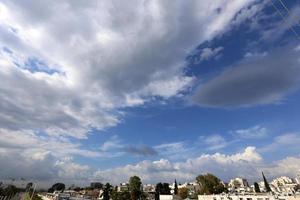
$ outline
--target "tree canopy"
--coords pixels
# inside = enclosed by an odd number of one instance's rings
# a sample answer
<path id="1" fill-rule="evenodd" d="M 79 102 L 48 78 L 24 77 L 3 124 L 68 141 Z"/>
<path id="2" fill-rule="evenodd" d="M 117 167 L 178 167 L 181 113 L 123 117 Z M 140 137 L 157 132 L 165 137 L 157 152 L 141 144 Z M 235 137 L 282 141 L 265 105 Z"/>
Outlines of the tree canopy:
<path id="1" fill-rule="evenodd" d="M 162 182 L 158 183 L 157 184 L 155 188 L 155 200 L 159 200 L 159 195 L 167 195 L 171 194 L 169 184 L 167 183 L 160 183 Z"/>
<path id="2" fill-rule="evenodd" d="M 132 200 L 136 200 L 140 199 L 142 192 L 142 184 L 141 179 L 137 176 L 132 176 L 134 177 L 130 177 L 129 182 L 129 188 L 131 199 Z"/>
<path id="3" fill-rule="evenodd" d="M 257 182 L 254 182 L 254 189 L 256 193 L 260 193 L 261 192 L 259 186 Z"/>
<path id="4" fill-rule="evenodd" d="M 188 196 L 188 189 L 186 187 L 182 187 L 184 188 L 180 188 L 178 191 L 178 195 L 183 199 L 186 199 Z"/>
<path id="5" fill-rule="evenodd" d="M 48 189 L 48 192 L 61 191 L 65 190 L 65 184 L 61 183 L 56 183 L 54 184 L 53 184 L 51 188 Z"/>
<path id="6" fill-rule="evenodd" d="M 127 200 L 131 199 L 131 197 L 129 191 L 125 191 L 117 192 L 115 189 L 113 192 L 112 190 L 111 196 L 112 200 Z"/>
<path id="7" fill-rule="evenodd" d="M 103 194 L 102 193 L 103 200 L 110 200 L 110 195 L 112 191 L 112 185 L 111 185 L 108 183 L 106 183 L 104 187 Z"/>
<path id="8" fill-rule="evenodd" d="M 196 177 L 196 180 L 200 187 L 200 189 L 199 193 L 202 194 L 219 194 L 226 191 L 226 189 L 224 185 L 219 178 L 212 174 L 208 173 L 209 174 L 200 175 Z"/>
<path id="9" fill-rule="evenodd" d="M 178 187 L 176 179 L 175 178 L 174 189 L 174 194 L 177 195 L 178 193 Z"/>

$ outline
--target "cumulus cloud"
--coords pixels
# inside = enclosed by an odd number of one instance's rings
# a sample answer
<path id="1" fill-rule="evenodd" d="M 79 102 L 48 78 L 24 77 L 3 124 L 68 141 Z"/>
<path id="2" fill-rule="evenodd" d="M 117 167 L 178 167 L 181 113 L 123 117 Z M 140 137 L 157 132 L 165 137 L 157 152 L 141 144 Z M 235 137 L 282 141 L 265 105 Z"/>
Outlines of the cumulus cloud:
<path id="1" fill-rule="evenodd" d="M 27 181 L 25 182 L 32 181 L 36 182 L 38 188 L 48 188 L 52 184 L 58 181 L 64 182 L 66 184 L 87 184 L 92 176 L 92 172 L 90 168 L 86 165 L 82 165 L 74 162 L 72 158 L 68 157 L 62 157 L 58 159 L 57 157 L 46 151 L 42 152 L 41 150 L 37 151 L 33 151 L 29 152 L 28 150 L 23 151 L 11 150 L 8 151 L 0 147 L 0 156 L 1 168 L 0 177 L 2 181 L 7 182 L 5 181 L 11 182 L 12 179 L 15 180 L 15 184 L 24 184 L 23 180 Z"/>
<path id="2" fill-rule="evenodd" d="M 299 62 L 299 52 L 289 45 L 273 51 L 264 56 L 254 56 L 247 58 L 241 62 L 230 68 L 225 70 L 214 78 L 200 85 L 193 96 L 192 101 L 199 106 L 216 107 L 245 107 L 257 105 L 281 103 L 286 95 L 298 88 L 299 84 L 300 67 Z"/>
<path id="3" fill-rule="evenodd" d="M 27 180 L 33 180 L 39 183 L 40 187 L 48 187 L 56 181 L 62 181 L 67 184 L 73 184 L 84 185 L 89 183 L 89 181 L 94 180 L 105 182 L 106 181 L 116 184 L 128 180 L 130 176 L 137 175 L 141 177 L 144 183 L 155 183 L 161 181 L 167 181 L 172 182 L 175 176 L 180 181 L 193 181 L 197 175 L 204 173 L 211 173 L 215 174 L 225 181 L 237 176 L 247 178 L 251 181 L 256 181 L 260 179 L 260 173 L 262 170 L 266 172 L 270 178 L 280 175 L 288 175 L 293 177 L 299 170 L 300 157 L 288 157 L 281 160 L 276 160 L 271 163 L 267 163 L 255 147 L 247 147 L 243 150 L 232 154 L 212 153 L 214 154 L 203 154 L 199 156 L 187 158 L 181 161 L 172 161 L 168 159 L 150 160 L 144 160 L 135 164 L 131 164 L 109 169 L 101 169 L 96 170 L 86 165 L 75 162 L 72 157 L 66 155 L 58 157 L 47 150 L 35 149 L 14 149 L 0 148 L 0 161 L 2 166 L 0 176 L 2 180 L 7 180 L 12 178 L 17 179 L 23 178 Z"/>
<path id="4" fill-rule="evenodd" d="M 72 140 L 87 138 L 91 130 L 103 130 L 121 122 L 123 114 L 121 108 L 141 105 L 158 97 L 164 99 L 180 96 L 185 91 L 191 87 L 195 77 L 185 75 L 185 55 L 198 45 L 221 35 L 230 29 L 232 20 L 240 10 L 252 4 L 256 0 L 220 0 L 205 4 L 199 1 L 186 2 L 178 1 L 147 1 L 133 0 L 129 3 L 122 1 L 91 1 L 87 2 L 75 1 L 56 2 L 52 1 L 19 1 L 5 0 L 0 3 L 0 128 L 0 154 L 1 172 L 1 177 L 14 176 L 24 176 L 42 180 L 63 178 L 73 180 L 91 176 L 91 170 L 88 166 L 77 163 L 68 157 L 77 156 L 99 157 L 108 156 L 107 151 L 124 147 L 115 137 L 113 141 L 107 141 L 96 151 L 86 149 Z M 179 162 L 175 164 L 165 160 L 145 161 L 139 164 L 125 167 L 126 172 L 143 170 L 170 171 L 181 167 Z M 161 150 L 165 156 L 172 155 L 185 149 L 181 143 L 159 145 L 153 148 L 156 152 Z M 208 51 L 204 57 L 208 58 L 210 53 L 221 52 L 221 48 Z M 120 172 L 112 170 L 115 174 L 123 174 L 121 167 Z M 228 157 L 225 155 L 214 155 L 218 157 Z M 142 150 L 134 148 L 135 152 Z M 148 178 L 154 174 L 149 173 Z"/>
<path id="5" fill-rule="evenodd" d="M 254 0 L 241 1 L 237 0 L 229 2 L 222 0 L 209 4 L 204 4 L 198 1 L 189 2 L 173 1 L 134 1 L 130 3 L 115 1 L 87 2 L 83 4 L 78 1 L 69 1 L 62 3 L 47 1 L 42 4 L 37 1 L 31 1 L 26 3 L 18 1 L 2 1 L 1 6 L 0 28 L 1 54 L 1 62 L 0 79 L 3 80 L 0 89 L 0 108 L 1 112 L 0 121 L 1 127 L 14 130 L 26 129 L 37 130 L 44 130 L 47 134 L 56 135 L 65 135 L 78 138 L 85 138 L 91 129 L 97 129 L 101 130 L 119 123 L 122 114 L 117 111 L 121 108 L 140 105 L 158 96 L 166 99 L 177 96 L 191 86 L 195 77 L 184 75 L 184 60 L 186 53 L 205 41 L 210 40 L 228 30 L 231 21 L 239 10 L 250 5 Z"/>
<path id="6" fill-rule="evenodd" d="M 161 181 L 167 181 L 172 182 L 174 178 L 181 181 L 193 181 L 197 175 L 209 172 L 215 174 L 225 181 L 238 176 L 247 178 L 251 181 L 260 180 L 261 169 L 262 170 L 266 171 L 271 178 L 277 176 L 280 168 L 281 175 L 285 174 L 294 177 L 300 167 L 296 164 L 300 162 L 300 157 L 291 157 L 271 163 L 265 163 L 261 155 L 257 152 L 255 147 L 247 147 L 241 152 L 229 155 L 219 153 L 211 154 L 204 154 L 195 158 L 186 159 L 185 161 L 177 162 L 172 162 L 166 159 L 154 161 L 145 160 L 134 165 L 129 165 L 107 170 L 99 170 L 95 172 L 94 176 L 103 181 L 111 180 L 114 183 L 118 183 L 123 181 L 127 181 L 130 176 L 137 175 L 141 177 L 144 182 L 149 183 L 155 183 Z M 292 168 L 292 172 L 288 170 Z M 291 165 L 287 164 L 291 163 Z"/>
<path id="7" fill-rule="evenodd" d="M 282 151 L 282 149 L 294 151 L 299 152 L 300 148 L 299 144 L 300 140 L 300 138 L 299 133 L 295 132 L 296 133 L 288 133 L 282 134 L 278 136 L 274 137 L 273 141 L 269 144 L 265 146 L 262 148 L 261 149 L 262 152 L 269 152 Z"/>
<path id="8" fill-rule="evenodd" d="M 46 135 L 42 136 L 30 130 L 14 131 L 9 130 L 5 129 L 0 129 L 0 147 L 7 150 L 18 150 L 22 151 L 25 150 L 30 152 L 31 151 L 51 152 L 51 154 L 57 156 L 57 157 L 62 156 L 77 155 L 87 157 L 105 157 L 104 153 L 99 151 L 95 151 L 83 149 L 80 143 L 72 142 L 66 138 L 60 137 L 50 137 Z"/>
<path id="9" fill-rule="evenodd" d="M 296 156 L 296 157 L 289 156 L 279 161 L 274 164 L 264 168 L 264 171 L 268 174 L 274 177 L 282 176 L 282 174 L 292 177 L 295 177 L 297 173 L 298 175 L 300 171 L 299 165 L 300 167 L 300 156 Z"/>

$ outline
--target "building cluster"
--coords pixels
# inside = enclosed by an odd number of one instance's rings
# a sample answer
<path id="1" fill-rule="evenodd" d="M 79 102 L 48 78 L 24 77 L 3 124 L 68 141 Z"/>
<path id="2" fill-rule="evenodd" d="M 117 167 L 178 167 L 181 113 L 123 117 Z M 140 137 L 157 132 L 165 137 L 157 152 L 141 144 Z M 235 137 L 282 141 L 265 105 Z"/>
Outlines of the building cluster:
<path id="1" fill-rule="evenodd" d="M 282 176 L 274 179 L 269 184 L 271 191 L 275 194 L 280 194 L 291 195 L 295 194 L 299 191 L 300 187 L 300 173 L 298 176 L 294 178 L 295 179 L 286 176 Z M 246 179 L 242 178 L 234 178 L 229 181 L 228 186 L 227 186 L 230 193 L 252 193 L 256 192 L 254 184 L 250 185 Z M 258 182 L 258 184 L 260 192 L 268 192 L 265 186 L 265 181 L 260 181 L 262 182 Z"/>
<path id="2" fill-rule="evenodd" d="M 282 176 L 274 179 L 268 183 L 263 174 L 263 181 L 259 182 L 256 184 L 250 184 L 246 179 L 238 177 L 230 180 L 227 184 L 225 182 L 224 184 L 229 192 L 213 195 L 198 195 L 201 186 L 196 182 L 189 182 L 181 184 L 173 183 L 169 185 L 171 195 L 160 195 L 160 200 L 171 200 L 182 199 L 179 195 L 175 195 L 175 191 L 186 190 L 188 199 L 209 200 L 300 200 L 300 173 L 297 177 L 293 178 Z M 62 193 L 57 192 L 55 193 L 49 193 L 43 197 L 47 200 L 79 200 L 92 199 L 103 200 L 103 185 L 99 183 L 91 183 L 91 187 L 89 189 L 83 188 L 79 190 L 66 190 Z M 146 195 L 148 200 L 154 200 L 156 192 L 156 185 L 150 184 L 144 184 L 141 189 Z M 121 183 L 113 188 L 115 191 L 120 192 L 129 191 L 129 183 Z"/>

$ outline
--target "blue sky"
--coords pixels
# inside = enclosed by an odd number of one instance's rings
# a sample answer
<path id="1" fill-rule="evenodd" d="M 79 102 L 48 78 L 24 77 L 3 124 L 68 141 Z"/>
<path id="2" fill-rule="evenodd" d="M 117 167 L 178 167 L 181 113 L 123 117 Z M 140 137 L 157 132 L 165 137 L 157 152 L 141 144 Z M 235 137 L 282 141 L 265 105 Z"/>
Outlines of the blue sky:
<path id="1" fill-rule="evenodd" d="M 133 1 L 126 5 L 119 1 L 100 1 L 90 2 L 74 1 L 56 2 L 48 1 L 43 5 L 38 1 L 3 1 L 0 5 L 0 67 L 0 101 L 0 167 L 8 169 L 0 173 L 0 178 L 4 180 L 24 177 L 46 185 L 55 180 L 60 180 L 68 183 L 85 184 L 93 180 L 116 183 L 127 180 L 131 175 L 140 175 L 144 182 L 171 181 L 175 178 L 181 181 L 192 181 L 197 174 L 209 172 L 214 173 L 225 181 L 237 176 L 245 177 L 252 181 L 259 180 L 262 169 L 270 178 L 282 175 L 295 176 L 300 170 L 299 144 L 300 140 L 298 116 L 300 109 L 299 77 L 300 27 L 299 22 L 300 6 L 298 1 L 263 0 L 231 1 L 220 0 L 204 5 L 202 1 L 181 2 Z M 274 6 L 283 13 L 284 19 L 279 15 Z M 285 4 L 289 10 L 285 10 L 281 3 Z M 20 170 L 14 166 L 22 166 Z"/>

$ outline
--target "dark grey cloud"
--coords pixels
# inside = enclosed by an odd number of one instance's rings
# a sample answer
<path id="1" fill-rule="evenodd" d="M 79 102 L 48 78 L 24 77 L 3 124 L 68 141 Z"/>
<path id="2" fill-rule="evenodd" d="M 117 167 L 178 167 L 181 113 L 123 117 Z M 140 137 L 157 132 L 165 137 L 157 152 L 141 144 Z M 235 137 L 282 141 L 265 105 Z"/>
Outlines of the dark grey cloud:
<path id="1" fill-rule="evenodd" d="M 265 104 L 270 104 L 279 103 L 283 100 L 284 96 L 288 94 L 299 87 L 300 79 L 300 75 L 299 56 L 300 52 L 291 46 L 286 46 L 268 53 L 269 54 L 257 55 L 246 58 L 241 62 L 223 72 L 219 75 L 198 87 L 195 93 L 192 97 L 192 101 L 199 106 L 216 107 L 244 107 Z"/>
<path id="2" fill-rule="evenodd" d="M 156 155 L 159 153 L 156 150 L 151 147 L 147 146 L 133 147 L 135 146 L 129 146 L 124 148 L 124 151 L 128 153 L 137 155 L 142 156 L 151 156 Z"/>

